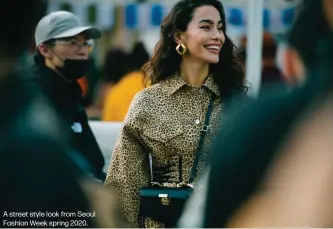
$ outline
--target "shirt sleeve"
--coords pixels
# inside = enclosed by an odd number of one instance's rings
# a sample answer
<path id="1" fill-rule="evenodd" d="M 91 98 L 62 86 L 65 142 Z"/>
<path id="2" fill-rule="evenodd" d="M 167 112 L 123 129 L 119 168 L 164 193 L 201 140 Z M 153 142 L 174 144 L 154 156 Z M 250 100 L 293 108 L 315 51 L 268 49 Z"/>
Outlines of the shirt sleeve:
<path id="1" fill-rule="evenodd" d="M 143 117 L 140 114 L 142 110 L 142 104 L 135 99 L 134 99 L 124 123 L 124 125 L 117 140 L 112 156 L 105 183 L 105 185 L 112 185 L 117 192 L 120 203 L 123 208 L 125 220 L 128 227 L 134 228 L 138 228 L 139 224 L 138 216 L 140 200 L 139 192 L 140 188 L 147 186 L 150 178 L 149 167 L 149 160 L 148 153 L 145 152 L 140 136 L 139 126 Z"/>

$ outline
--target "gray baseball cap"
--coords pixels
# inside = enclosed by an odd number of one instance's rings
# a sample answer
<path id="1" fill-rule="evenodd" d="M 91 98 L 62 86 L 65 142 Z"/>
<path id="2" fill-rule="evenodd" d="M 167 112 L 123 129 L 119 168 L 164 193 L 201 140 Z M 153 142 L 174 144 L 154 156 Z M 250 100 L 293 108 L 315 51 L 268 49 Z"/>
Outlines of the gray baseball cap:
<path id="1" fill-rule="evenodd" d="M 39 22 L 36 28 L 35 35 L 35 41 L 37 48 L 41 44 L 51 39 L 63 38 L 75 36 L 81 33 L 84 33 L 88 39 L 95 39 L 100 38 L 102 34 L 99 29 L 89 26 L 82 26 L 79 20 L 73 13 L 65 11 L 56 11 L 58 12 L 53 12 L 43 17 Z"/>

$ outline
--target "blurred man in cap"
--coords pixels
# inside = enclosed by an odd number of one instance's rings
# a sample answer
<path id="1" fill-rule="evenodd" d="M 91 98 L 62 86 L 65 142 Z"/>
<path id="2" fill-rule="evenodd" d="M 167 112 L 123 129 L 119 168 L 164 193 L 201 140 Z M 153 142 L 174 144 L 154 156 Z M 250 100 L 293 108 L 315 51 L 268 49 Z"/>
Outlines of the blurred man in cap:
<path id="1" fill-rule="evenodd" d="M 105 176 L 103 171 L 104 163 L 103 155 L 89 126 L 87 116 L 84 109 L 83 104 L 82 92 L 77 80 L 86 75 L 89 64 L 89 51 L 91 44 L 91 39 L 97 39 L 101 37 L 101 33 L 97 28 L 81 25 L 80 21 L 73 13 L 65 11 L 59 11 L 48 14 L 40 20 L 36 28 L 35 35 L 35 41 L 38 52 L 35 58 L 35 64 L 32 68 L 33 72 L 33 76 L 28 79 L 30 85 L 39 86 L 43 89 L 44 93 L 50 101 L 62 120 L 64 121 L 68 129 L 71 133 L 70 139 L 71 145 L 76 151 L 82 154 L 89 163 L 91 167 L 93 175 L 100 180 L 104 180 Z"/>
<path id="2" fill-rule="evenodd" d="M 0 119 L 0 179 L 1 183 L 0 192 L 0 219 L 1 227 L 29 227 L 28 222 L 36 220 L 36 214 L 45 227 L 49 226 L 64 227 L 75 219 L 83 220 L 87 224 L 86 227 L 101 227 L 105 228 L 120 227 L 115 201 L 110 191 L 105 189 L 91 181 L 91 176 L 86 171 L 86 166 L 82 157 L 68 146 L 65 132 L 60 128 L 61 124 L 48 102 L 42 94 L 39 86 L 34 87 L 26 83 L 25 78 L 30 71 L 24 71 L 25 57 L 35 28 L 39 20 L 44 16 L 46 8 L 45 0 L 28 0 L 20 2 L 11 0 L 0 0 L 0 25 L 1 29 L 0 44 L 0 102 L 1 106 Z M 92 212 L 79 217 L 64 217 L 60 215 L 53 217 L 41 214 L 47 211 L 69 213 L 73 216 L 72 212 Z M 95 210 L 97 217 L 89 217 Z M 15 12 L 8 12 L 8 9 L 15 9 Z M 18 21 L 18 16 L 23 19 Z"/>
<path id="3" fill-rule="evenodd" d="M 23 181 L 19 179 L 25 179 L 25 171 L 15 165 L 25 162 L 28 166 L 29 162 L 19 156 L 25 155 L 32 160 L 39 160 L 34 155 L 43 154 L 50 151 L 58 153 L 65 157 L 67 153 L 66 140 L 64 139 L 65 133 L 61 133 L 59 127 L 61 123 L 44 97 L 38 87 L 28 87 L 24 81 L 24 75 L 28 74 L 27 72 L 21 73 L 24 68 L 25 58 L 33 33 L 35 27 L 38 21 L 45 14 L 46 4 L 44 0 L 31 0 L 20 2 L 9 0 L 2 0 L 0 3 L 0 27 L 3 29 L 0 37 L 0 102 L 1 106 L 0 119 L 0 158 L 7 158 L 12 157 L 14 161 L 8 164 L 9 170 L 4 169 L 9 173 L 0 173 L 0 178 L 3 182 L 4 178 L 11 181 L 8 187 L 6 181 L 1 187 L 2 196 L 7 197 L 6 193 L 17 194 L 12 188 L 18 183 Z M 12 170 L 20 171 L 21 177 L 15 177 L 10 171 Z M 18 22 L 17 14 L 23 18 L 24 22 Z M 15 14 L 6 12 L 9 9 L 15 9 Z M 8 161 L 0 161 L 3 163 L 8 163 Z M 30 152 L 35 152 L 33 156 Z M 13 201 L 12 198 L 7 201 Z"/>

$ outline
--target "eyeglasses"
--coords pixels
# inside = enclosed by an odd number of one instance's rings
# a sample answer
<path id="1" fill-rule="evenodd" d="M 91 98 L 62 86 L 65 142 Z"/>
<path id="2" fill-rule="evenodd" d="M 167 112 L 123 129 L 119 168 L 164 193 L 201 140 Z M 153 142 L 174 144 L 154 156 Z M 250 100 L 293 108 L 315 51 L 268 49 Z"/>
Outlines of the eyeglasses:
<path id="1" fill-rule="evenodd" d="M 75 39 L 58 39 L 56 40 L 51 44 L 56 45 L 54 44 L 70 45 L 75 46 L 80 48 L 84 47 L 88 47 L 88 48 L 92 47 L 92 42 L 93 41 L 89 40 L 83 42 L 79 42 Z"/>

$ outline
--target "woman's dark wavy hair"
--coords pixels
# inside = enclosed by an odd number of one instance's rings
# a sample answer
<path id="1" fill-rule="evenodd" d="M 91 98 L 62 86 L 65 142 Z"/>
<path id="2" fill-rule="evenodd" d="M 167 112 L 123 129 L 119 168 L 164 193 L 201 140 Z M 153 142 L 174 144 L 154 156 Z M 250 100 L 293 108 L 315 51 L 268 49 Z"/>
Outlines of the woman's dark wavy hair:
<path id="1" fill-rule="evenodd" d="M 174 39 L 174 34 L 179 31 L 183 32 L 187 30 L 187 27 L 193 16 L 194 10 L 199 7 L 209 5 L 214 6 L 219 11 L 223 25 L 223 32 L 225 36 L 225 42 L 219 55 L 220 61 L 216 64 L 210 64 L 210 73 L 213 74 L 214 80 L 218 86 L 222 100 L 234 97 L 234 95 L 245 94 L 248 89 L 244 83 L 244 72 L 242 67 L 238 58 L 238 51 L 237 49 L 231 40 L 226 34 L 226 21 L 223 4 L 218 0 L 181 0 L 175 5 L 171 11 L 163 21 L 161 27 L 160 39 L 155 48 L 153 55 L 143 68 L 146 78 L 151 84 L 155 84 L 168 78 L 175 74 L 179 71 L 181 60 L 181 56 L 177 53 L 175 49 L 177 45 Z"/>

